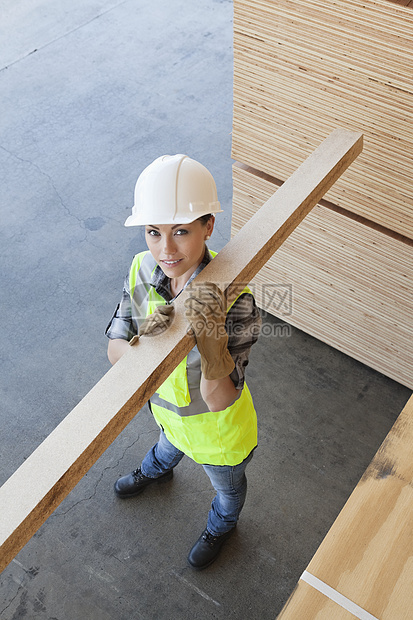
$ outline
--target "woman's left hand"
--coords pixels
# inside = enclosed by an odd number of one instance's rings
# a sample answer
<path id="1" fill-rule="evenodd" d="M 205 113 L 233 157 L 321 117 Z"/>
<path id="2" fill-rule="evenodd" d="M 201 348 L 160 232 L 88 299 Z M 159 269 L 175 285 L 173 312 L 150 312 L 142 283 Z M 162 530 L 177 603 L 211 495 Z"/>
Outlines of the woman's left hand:
<path id="1" fill-rule="evenodd" d="M 229 375 L 236 366 L 227 348 L 228 336 L 225 328 L 226 314 L 226 302 L 224 294 L 214 283 L 206 282 L 196 286 L 188 286 L 189 297 L 185 302 L 185 315 L 195 335 L 199 352 L 201 356 L 201 370 L 205 379 L 212 380 L 220 379 Z"/>

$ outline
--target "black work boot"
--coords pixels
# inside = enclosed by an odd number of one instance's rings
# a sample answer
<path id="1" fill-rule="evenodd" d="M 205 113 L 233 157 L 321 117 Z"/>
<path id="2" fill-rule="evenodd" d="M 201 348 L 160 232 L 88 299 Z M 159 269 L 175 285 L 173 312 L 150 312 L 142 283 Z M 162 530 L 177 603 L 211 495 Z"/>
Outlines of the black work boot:
<path id="1" fill-rule="evenodd" d="M 195 568 L 200 570 L 205 568 L 212 564 L 216 558 L 217 558 L 223 544 L 233 533 L 235 529 L 235 527 L 229 531 L 221 535 L 216 536 L 212 535 L 206 528 L 189 553 L 188 558 L 189 563 Z"/>
<path id="2" fill-rule="evenodd" d="M 117 496 L 123 499 L 133 497 L 143 492 L 146 487 L 154 483 L 169 482 L 173 476 L 173 471 L 172 469 L 168 471 L 156 478 L 149 478 L 142 474 L 140 467 L 130 474 L 122 477 L 117 480 L 114 486 L 114 489 Z"/>

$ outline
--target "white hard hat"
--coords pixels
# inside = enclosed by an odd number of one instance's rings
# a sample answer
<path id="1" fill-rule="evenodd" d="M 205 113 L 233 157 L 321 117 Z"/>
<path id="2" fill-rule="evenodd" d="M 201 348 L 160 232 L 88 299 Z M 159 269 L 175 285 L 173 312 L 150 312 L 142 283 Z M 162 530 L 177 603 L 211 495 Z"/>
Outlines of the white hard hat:
<path id="1" fill-rule="evenodd" d="M 132 209 L 132 215 L 127 218 L 125 226 L 179 224 L 190 223 L 203 215 L 222 212 L 217 196 L 216 186 L 212 175 L 203 165 L 183 154 L 179 154 L 171 156 L 167 155 L 158 158 L 143 170 L 136 183 L 134 197 L 134 205 Z"/>

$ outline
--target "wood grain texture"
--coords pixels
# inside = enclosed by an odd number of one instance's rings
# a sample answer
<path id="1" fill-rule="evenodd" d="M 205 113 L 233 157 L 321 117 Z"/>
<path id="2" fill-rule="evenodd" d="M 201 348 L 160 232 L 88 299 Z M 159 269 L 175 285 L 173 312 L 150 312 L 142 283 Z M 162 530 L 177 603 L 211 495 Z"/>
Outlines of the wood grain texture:
<path id="1" fill-rule="evenodd" d="M 413 246 L 352 219 L 324 205 L 317 205 L 272 258 L 264 266 L 251 283 L 259 306 L 330 345 L 407 386 L 413 389 Z M 235 165 L 233 169 L 233 204 L 232 235 L 236 233 L 274 191 L 275 183 L 243 166 Z M 283 306 L 279 295 L 271 296 L 277 285 L 285 292 L 287 286 L 293 288 L 289 306 Z"/>
<path id="2" fill-rule="evenodd" d="M 365 133 L 364 153 L 327 195 L 328 200 L 413 239 L 413 185 L 411 181 L 411 162 L 413 158 L 413 13 L 411 9 L 382 0 L 338 0 L 332 4 L 329 0 L 304 0 L 299 2 L 259 0 L 234 0 L 234 77 L 233 158 L 284 181 L 319 140 L 338 124 L 349 129 L 356 127 Z"/>
<path id="3" fill-rule="evenodd" d="M 315 576 L 380 620 L 410 620 L 413 616 L 413 462 L 412 458 L 413 434 L 413 397 L 411 397 L 368 468 L 308 566 L 307 571 Z M 296 619 L 295 595 L 300 609 L 316 609 L 314 601 L 320 597 L 317 591 L 300 583 L 298 590 L 294 593 L 279 618 L 283 620 Z M 326 617 L 315 613 L 302 616 L 309 620 Z M 330 619 L 340 618 L 332 613 Z"/>
<path id="4" fill-rule="evenodd" d="M 1 520 L 0 525 L 0 570 L 4 569 L 18 552 L 79 481 L 194 345 L 194 338 L 188 335 L 184 311 L 185 292 L 177 299 L 174 322 L 167 332 L 158 337 L 144 338 L 127 352 L 8 480 L 0 489 Z M 226 292 L 229 304 L 284 241 L 305 216 L 362 150 L 362 134 L 339 129 L 329 135 L 283 186 L 263 207 L 198 276 L 196 282 L 213 281 Z"/>

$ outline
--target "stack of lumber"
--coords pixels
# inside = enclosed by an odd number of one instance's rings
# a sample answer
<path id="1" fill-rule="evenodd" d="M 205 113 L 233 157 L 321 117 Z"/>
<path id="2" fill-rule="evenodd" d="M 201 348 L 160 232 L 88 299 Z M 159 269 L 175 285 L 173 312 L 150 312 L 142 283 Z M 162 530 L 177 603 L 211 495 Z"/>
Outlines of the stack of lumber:
<path id="1" fill-rule="evenodd" d="M 274 185 L 283 183 L 318 144 L 338 126 L 364 133 L 364 151 L 325 196 L 329 208 L 321 204 L 302 223 L 292 237 L 254 280 L 258 302 L 263 308 L 403 384 L 413 388 L 413 311 L 412 290 L 413 190 L 412 175 L 413 149 L 413 10 L 406 3 L 377 0 L 301 0 L 297 3 L 286 0 L 234 0 L 234 77 L 233 158 L 241 164 L 234 167 L 233 233 L 237 232 L 274 190 Z M 293 291 L 293 313 L 286 315 L 265 299 L 265 287 L 274 283 L 290 285 Z"/>
<path id="2" fill-rule="evenodd" d="M 279 616 L 279 620 L 351 620 L 355 618 L 375 620 L 411 620 L 413 612 L 413 586 L 412 582 L 413 538 L 413 467 L 410 448 L 413 444 L 413 397 L 404 409 L 310 563 L 289 600 Z"/>
<path id="3" fill-rule="evenodd" d="M 250 283 L 259 305 L 264 309 L 407 386 L 413 389 L 413 185 L 412 181 L 413 143 L 413 13 L 411 0 L 299 0 L 234 0 L 234 106 L 233 135 L 234 181 L 232 234 L 236 233 L 331 131 L 339 127 L 364 132 L 364 151 Z M 297 585 L 279 620 L 316 620 L 407 620 L 413 617 L 412 571 L 413 537 L 413 471 L 410 452 L 413 441 L 413 398 L 408 404 Z"/>
<path id="4" fill-rule="evenodd" d="M 413 238 L 412 206 L 413 202 L 412 166 L 413 156 L 413 11 L 410 7 L 383 0 L 301 0 L 295 3 L 288 0 L 234 0 L 234 97 L 233 158 L 284 181 L 335 127 L 364 131 L 364 152 L 329 192 L 326 199 L 402 235 Z"/>
<path id="5" fill-rule="evenodd" d="M 413 327 L 412 323 L 413 303 L 413 243 L 402 242 L 341 213 L 331 205 L 324 204 L 316 206 L 252 281 L 251 286 L 260 307 L 401 383 L 413 388 Z M 274 192 L 277 185 L 267 177 L 237 163 L 233 169 L 234 194 L 233 203 L 232 234 L 236 233 Z M 291 304 L 281 305 L 279 296 L 274 296 L 272 285 L 292 292 Z"/>

